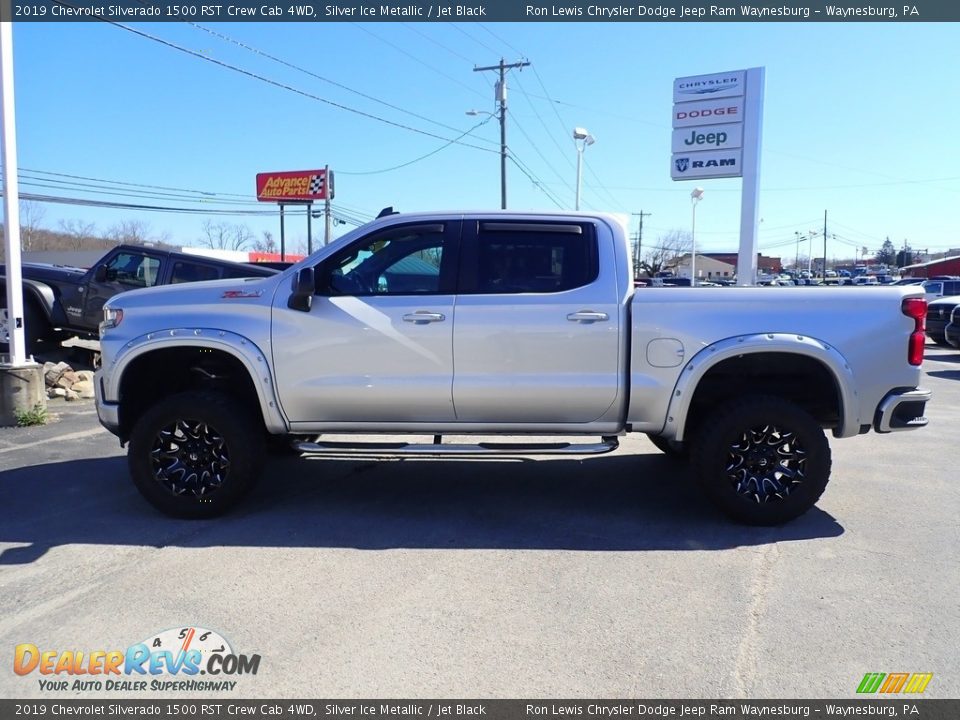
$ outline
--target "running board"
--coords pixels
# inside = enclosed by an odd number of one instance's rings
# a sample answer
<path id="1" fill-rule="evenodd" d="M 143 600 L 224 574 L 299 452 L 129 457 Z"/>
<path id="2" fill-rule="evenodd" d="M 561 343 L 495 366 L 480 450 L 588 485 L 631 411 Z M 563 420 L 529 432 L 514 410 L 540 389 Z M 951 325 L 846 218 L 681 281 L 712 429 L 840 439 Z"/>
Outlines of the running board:
<path id="1" fill-rule="evenodd" d="M 617 449 L 619 444 L 618 438 L 614 436 L 605 437 L 598 443 L 575 444 L 566 442 L 554 443 L 489 443 L 465 444 L 443 444 L 440 440 L 440 436 L 435 436 L 435 443 L 362 443 L 326 441 L 322 442 L 294 441 L 290 445 L 299 452 L 313 454 L 384 455 L 397 456 L 412 455 L 425 456 L 458 455 L 465 456 L 508 455 L 514 456 L 535 455 L 591 455 L 608 453 Z"/>

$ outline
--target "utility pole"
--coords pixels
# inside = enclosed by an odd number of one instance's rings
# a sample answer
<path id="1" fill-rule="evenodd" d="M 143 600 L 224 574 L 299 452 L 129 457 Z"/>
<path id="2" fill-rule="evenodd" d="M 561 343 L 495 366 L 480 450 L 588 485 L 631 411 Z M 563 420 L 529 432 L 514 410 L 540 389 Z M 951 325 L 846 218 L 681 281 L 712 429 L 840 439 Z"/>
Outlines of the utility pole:
<path id="1" fill-rule="evenodd" d="M 634 278 L 635 280 L 639 278 L 640 270 L 642 243 L 642 238 L 643 218 L 651 216 L 653 213 L 646 213 L 642 210 L 638 213 L 632 213 L 633 216 L 639 216 L 639 227 L 637 237 L 637 242 L 635 250 L 634 267 Z"/>
<path id="2" fill-rule="evenodd" d="M 501 176 L 501 209 L 507 209 L 506 168 L 507 151 L 506 138 L 506 120 L 507 100 L 506 69 L 519 68 L 529 66 L 530 62 L 520 61 L 507 65 L 502 57 L 497 66 L 475 67 L 473 72 L 495 70 L 499 72 L 499 80 L 495 87 L 496 99 L 499 105 L 499 113 L 498 117 L 500 125 L 501 149 L 500 154 Z"/>

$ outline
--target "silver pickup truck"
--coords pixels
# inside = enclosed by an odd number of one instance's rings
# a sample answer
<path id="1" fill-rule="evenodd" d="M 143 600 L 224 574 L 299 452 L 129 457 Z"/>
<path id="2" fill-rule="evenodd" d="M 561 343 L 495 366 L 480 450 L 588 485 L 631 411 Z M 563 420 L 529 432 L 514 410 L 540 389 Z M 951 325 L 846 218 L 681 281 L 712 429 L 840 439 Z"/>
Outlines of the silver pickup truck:
<path id="1" fill-rule="evenodd" d="M 920 388 L 926 300 L 917 288 L 634 288 L 626 230 L 618 217 L 599 214 L 493 213 L 386 214 L 272 278 L 205 282 L 129 292 L 108 301 L 101 326 L 102 364 L 95 381 L 100 422 L 129 446 L 129 469 L 137 488 L 160 511 L 179 517 L 211 517 L 234 505 L 258 479 L 266 449 L 285 447 L 304 453 L 392 455 L 587 454 L 613 451 L 625 432 L 646 433 L 661 451 L 688 458 L 703 490 L 722 510 L 743 523 L 783 524 L 812 507 L 826 488 L 832 466 L 825 429 L 838 438 L 920 428 L 930 392 Z M 563 436 L 556 442 L 444 442 L 443 436 Z M 356 441 L 363 434 L 402 436 L 391 443 Z M 402 441 L 412 435 L 433 436 L 424 443 Z"/>

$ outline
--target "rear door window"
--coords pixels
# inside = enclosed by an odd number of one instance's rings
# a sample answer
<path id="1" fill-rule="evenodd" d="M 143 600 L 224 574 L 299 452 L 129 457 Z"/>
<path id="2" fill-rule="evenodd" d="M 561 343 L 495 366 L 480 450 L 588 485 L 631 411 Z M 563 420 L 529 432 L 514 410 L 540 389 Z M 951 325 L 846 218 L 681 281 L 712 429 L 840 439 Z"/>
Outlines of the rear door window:
<path id="1" fill-rule="evenodd" d="M 472 253 L 476 255 L 474 263 L 467 263 L 468 275 L 463 291 L 483 294 L 546 293 L 563 292 L 588 285 L 598 278 L 599 266 L 597 242 L 592 224 L 574 223 L 534 223 L 489 221 L 479 223 Z M 468 272 L 471 265 L 475 272 Z"/>
<path id="2" fill-rule="evenodd" d="M 219 279 L 220 273 L 218 269 L 212 266 L 182 261 L 177 261 L 174 265 L 171 274 L 171 278 L 170 282 L 173 284 Z"/>

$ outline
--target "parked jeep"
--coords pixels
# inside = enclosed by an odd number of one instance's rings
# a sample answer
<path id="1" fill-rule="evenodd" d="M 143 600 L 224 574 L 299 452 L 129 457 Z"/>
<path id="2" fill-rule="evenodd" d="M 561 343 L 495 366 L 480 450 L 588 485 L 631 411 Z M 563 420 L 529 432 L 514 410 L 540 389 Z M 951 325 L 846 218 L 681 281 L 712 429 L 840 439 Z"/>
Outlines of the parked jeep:
<path id="1" fill-rule="evenodd" d="M 277 270 L 252 264 L 239 263 L 138 245 L 120 245 L 108 251 L 91 269 L 37 263 L 22 263 L 24 328 L 28 353 L 38 351 L 43 341 L 51 343 L 67 334 L 96 337 L 104 303 L 117 294 L 134 289 L 207 280 L 272 276 Z M 0 353 L 7 353 L 9 325 L 7 308 L 5 266 L 0 265 Z"/>

